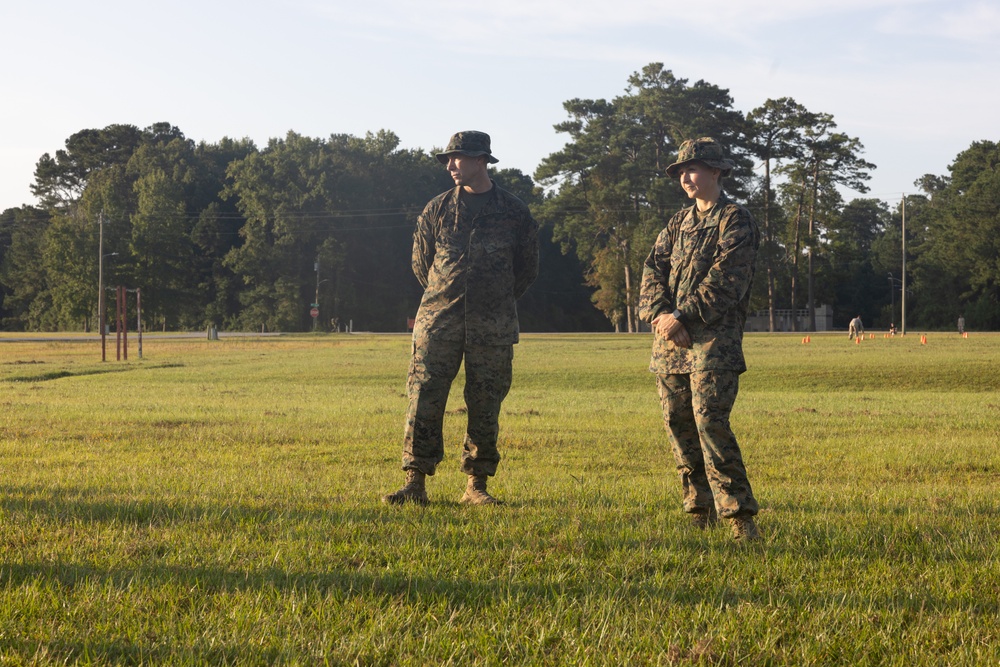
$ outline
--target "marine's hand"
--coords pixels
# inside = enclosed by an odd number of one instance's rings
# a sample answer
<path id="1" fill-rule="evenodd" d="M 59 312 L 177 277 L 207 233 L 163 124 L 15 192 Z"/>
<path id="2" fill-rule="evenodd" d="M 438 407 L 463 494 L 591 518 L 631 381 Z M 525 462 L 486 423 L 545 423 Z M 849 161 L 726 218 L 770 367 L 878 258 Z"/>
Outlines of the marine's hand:
<path id="1" fill-rule="evenodd" d="M 654 330 L 661 336 L 665 337 L 679 347 L 684 348 L 690 348 L 692 342 L 688 331 L 682 322 L 674 318 L 672 314 L 668 313 L 664 313 L 657 316 L 651 323 Z"/>
<path id="2" fill-rule="evenodd" d="M 689 333 L 683 323 L 678 323 L 678 327 L 672 334 L 668 335 L 669 340 L 679 347 L 684 348 L 690 348 L 692 345 L 692 341 Z"/>

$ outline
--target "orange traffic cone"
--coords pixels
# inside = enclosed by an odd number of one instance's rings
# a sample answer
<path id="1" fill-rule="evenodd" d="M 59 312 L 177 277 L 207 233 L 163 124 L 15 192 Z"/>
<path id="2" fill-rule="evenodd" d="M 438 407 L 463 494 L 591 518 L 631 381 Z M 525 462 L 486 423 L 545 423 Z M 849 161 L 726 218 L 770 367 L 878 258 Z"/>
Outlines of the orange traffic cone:
<path id="1" fill-rule="evenodd" d="M 859 336 L 855 338 L 855 343 L 856 345 L 860 345 L 861 341 L 861 337 Z"/>
<path id="2" fill-rule="evenodd" d="M 920 340 L 922 345 L 926 345 L 927 341 L 927 339 L 926 335 L 921 335 L 921 336 Z"/>

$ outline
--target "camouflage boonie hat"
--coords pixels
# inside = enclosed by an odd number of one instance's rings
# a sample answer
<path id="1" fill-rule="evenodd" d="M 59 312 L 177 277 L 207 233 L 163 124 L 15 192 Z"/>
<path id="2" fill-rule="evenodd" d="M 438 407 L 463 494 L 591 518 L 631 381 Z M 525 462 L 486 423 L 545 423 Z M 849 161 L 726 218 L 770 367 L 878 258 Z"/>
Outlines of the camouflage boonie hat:
<path id="1" fill-rule="evenodd" d="M 681 144 L 676 162 L 666 167 L 666 174 L 672 178 L 677 178 L 679 168 L 687 163 L 698 161 L 705 163 L 710 167 L 722 169 L 722 175 L 727 176 L 736 165 L 733 161 L 725 157 L 722 146 L 715 139 L 708 137 L 704 137 L 694 140 L 686 140 Z"/>
<path id="2" fill-rule="evenodd" d="M 458 153 L 473 157 L 485 155 L 491 164 L 500 161 L 491 154 L 490 135 L 479 131 L 461 131 L 452 136 L 445 151 L 436 155 L 437 160 L 443 164 L 447 163 L 449 154 Z"/>

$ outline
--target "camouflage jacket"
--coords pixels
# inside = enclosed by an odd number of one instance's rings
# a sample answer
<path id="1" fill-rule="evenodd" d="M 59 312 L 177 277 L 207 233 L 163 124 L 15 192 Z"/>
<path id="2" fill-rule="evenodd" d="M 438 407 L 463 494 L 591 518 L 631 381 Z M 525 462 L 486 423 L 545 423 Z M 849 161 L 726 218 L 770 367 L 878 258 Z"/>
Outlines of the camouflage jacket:
<path id="1" fill-rule="evenodd" d="M 503 345 L 517 343 L 519 334 L 516 299 L 523 295 L 538 274 L 538 226 L 524 202 L 493 184 L 493 194 L 475 217 L 471 219 L 459 195 L 459 187 L 446 191 L 429 202 L 418 219 L 414 235 L 412 266 L 415 275 L 425 289 L 412 331 L 415 339 L 429 337 L 439 340 L 463 341 L 478 345 Z"/>
<path id="2" fill-rule="evenodd" d="M 660 314 L 678 310 L 692 340 L 691 349 L 679 348 L 665 338 L 655 335 L 650 371 L 660 374 L 684 374 L 696 371 L 719 370 L 746 371 L 742 347 L 743 330 L 748 312 L 750 293 L 760 239 L 756 223 L 747 210 L 722 195 L 714 208 L 700 222 L 696 219 L 693 206 L 683 209 L 673 216 L 659 235 L 644 265 L 640 297 L 639 317 L 648 323 Z"/>

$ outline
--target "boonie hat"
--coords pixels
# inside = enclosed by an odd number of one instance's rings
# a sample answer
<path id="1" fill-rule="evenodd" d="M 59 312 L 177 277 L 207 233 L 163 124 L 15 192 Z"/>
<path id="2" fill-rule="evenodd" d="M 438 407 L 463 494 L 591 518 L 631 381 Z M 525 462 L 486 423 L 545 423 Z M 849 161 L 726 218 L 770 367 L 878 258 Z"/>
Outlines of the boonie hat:
<path id="1" fill-rule="evenodd" d="M 677 161 L 666 168 L 666 174 L 672 178 L 677 178 L 679 168 L 691 162 L 698 161 L 705 163 L 710 167 L 722 169 L 722 175 L 727 176 L 736 165 L 733 161 L 725 157 L 722 146 L 714 139 L 710 137 L 703 137 L 695 140 L 686 140 L 681 144 L 678 154 Z"/>
<path id="2" fill-rule="evenodd" d="M 449 155 L 455 153 L 476 157 L 486 155 L 489 163 L 496 163 L 500 161 L 491 154 L 490 135 L 479 131 L 463 131 L 452 135 L 445 151 L 436 155 L 437 160 L 443 164 L 447 163 Z"/>

